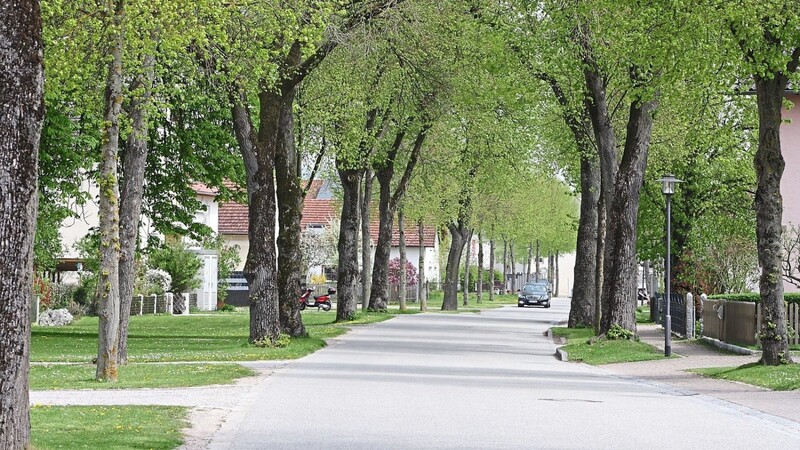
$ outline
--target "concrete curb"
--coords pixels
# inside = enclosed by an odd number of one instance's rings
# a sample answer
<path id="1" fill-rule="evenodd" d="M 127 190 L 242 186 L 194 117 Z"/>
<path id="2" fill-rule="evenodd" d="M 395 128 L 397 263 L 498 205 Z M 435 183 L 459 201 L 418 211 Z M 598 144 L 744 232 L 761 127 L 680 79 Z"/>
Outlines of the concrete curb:
<path id="1" fill-rule="evenodd" d="M 757 355 L 761 353 L 760 351 L 756 351 L 746 348 L 723 342 L 713 338 L 703 336 L 699 338 L 703 341 L 711 344 L 718 348 L 737 354 L 746 355 Z"/>
<path id="2" fill-rule="evenodd" d="M 568 357 L 568 353 L 561 348 L 557 348 L 555 354 L 556 358 L 563 362 L 569 361 Z M 554 337 L 551 328 L 549 328 L 544 332 L 545 336 L 552 340 Z M 566 324 L 566 322 L 559 322 L 553 324 L 556 325 Z"/>

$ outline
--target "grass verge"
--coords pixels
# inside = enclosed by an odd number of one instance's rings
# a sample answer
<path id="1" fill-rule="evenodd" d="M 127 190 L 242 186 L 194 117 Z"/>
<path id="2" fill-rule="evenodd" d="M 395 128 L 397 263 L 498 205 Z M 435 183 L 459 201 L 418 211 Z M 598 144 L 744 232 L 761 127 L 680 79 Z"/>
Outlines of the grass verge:
<path id="1" fill-rule="evenodd" d="M 636 323 L 651 323 L 650 318 L 650 310 L 649 306 L 640 306 L 636 308 Z"/>
<path id="2" fill-rule="evenodd" d="M 589 328 L 575 328 L 553 327 L 552 331 L 554 335 L 563 337 L 567 339 L 567 345 L 561 348 L 568 353 L 570 361 L 580 361 L 594 365 L 651 360 L 663 358 L 663 354 L 653 347 L 642 342 L 631 340 L 608 340 L 604 339 L 589 343 L 594 336 L 593 330 Z"/>
<path id="3" fill-rule="evenodd" d="M 800 364 L 789 364 L 777 366 L 765 366 L 755 363 L 736 367 L 709 368 L 693 369 L 690 371 L 708 377 L 740 382 L 779 391 L 794 390 L 800 388 Z"/>
<path id="4" fill-rule="evenodd" d="M 105 449 L 172 449 L 180 445 L 183 439 L 181 431 L 186 425 L 187 408 L 179 407 L 145 406 L 35 406 L 31 408 L 32 444 L 37 450 L 70 448 Z"/>
<path id="5" fill-rule="evenodd" d="M 358 313 L 354 321 L 341 324 L 335 323 L 335 312 L 321 312 L 312 310 L 303 312 L 303 318 L 309 337 L 292 339 L 288 346 L 281 348 L 261 348 L 248 344 L 249 328 L 249 315 L 246 310 L 234 313 L 197 316 L 175 316 L 163 315 L 130 317 L 128 354 L 130 362 L 218 361 L 274 360 L 297 359 L 325 346 L 325 340 L 345 333 L 350 326 L 382 321 L 392 317 L 390 313 Z M 67 327 L 32 327 L 31 360 L 38 362 L 78 362 L 89 363 L 97 354 L 98 317 L 84 317 Z"/>
<path id="6" fill-rule="evenodd" d="M 238 378 L 254 375 L 256 371 L 237 364 L 130 364 L 119 367 L 119 381 L 115 383 L 102 383 L 95 380 L 96 366 L 91 364 L 56 364 L 37 365 L 31 365 L 29 377 L 30 389 L 35 390 L 79 389 L 162 388 L 227 384 Z"/>
<path id="7" fill-rule="evenodd" d="M 468 293 L 468 306 L 463 306 L 463 300 L 462 293 L 458 292 L 458 310 L 454 311 L 446 311 L 450 313 L 459 312 L 480 312 L 480 310 L 498 308 L 503 306 L 517 303 L 517 295 L 513 294 L 505 294 L 495 295 L 493 301 L 488 301 L 488 293 L 483 293 L 481 303 L 477 303 L 477 295 L 474 293 Z M 440 312 L 443 302 L 443 291 L 432 291 L 429 296 L 427 304 L 429 312 Z M 419 308 L 419 303 L 410 304 L 409 309 Z"/>

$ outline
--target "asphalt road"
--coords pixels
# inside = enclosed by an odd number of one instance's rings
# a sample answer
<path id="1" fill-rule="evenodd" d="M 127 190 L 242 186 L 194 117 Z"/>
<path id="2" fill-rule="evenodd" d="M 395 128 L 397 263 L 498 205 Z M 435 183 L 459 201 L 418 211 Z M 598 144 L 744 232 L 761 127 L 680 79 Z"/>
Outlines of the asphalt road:
<path id="1" fill-rule="evenodd" d="M 233 409 L 209 446 L 215 449 L 357 449 L 498 448 L 675 449 L 800 448 L 800 427 L 797 423 L 701 395 L 689 395 L 673 388 L 615 375 L 603 369 L 554 359 L 555 346 L 542 332 L 568 315 L 568 299 L 555 299 L 552 309 L 509 307 L 476 314 L 435 314 L 403 316 L 349 333 L 322 350 L 286 366 L 258 384 Z"/>

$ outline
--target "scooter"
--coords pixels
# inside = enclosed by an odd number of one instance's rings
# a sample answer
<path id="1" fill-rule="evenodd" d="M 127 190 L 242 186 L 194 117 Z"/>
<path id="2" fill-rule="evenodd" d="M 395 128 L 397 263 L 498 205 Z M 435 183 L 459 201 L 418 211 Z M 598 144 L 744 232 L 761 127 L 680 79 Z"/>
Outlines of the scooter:
<path id="1" fill-rule="evenodd" d="M 330 298 L 332 295 L 336 294 L 336 288 L 328 288 L 327 293 L 319 296 L 311 296 L 314 290 L 311 288 L 306 288 L 304 293 L 299 297 L 300 306 L 300 310 L 304 310 L 307 307 L 316 307 L 325 311 L 331 310 L 332 306 Z"/>

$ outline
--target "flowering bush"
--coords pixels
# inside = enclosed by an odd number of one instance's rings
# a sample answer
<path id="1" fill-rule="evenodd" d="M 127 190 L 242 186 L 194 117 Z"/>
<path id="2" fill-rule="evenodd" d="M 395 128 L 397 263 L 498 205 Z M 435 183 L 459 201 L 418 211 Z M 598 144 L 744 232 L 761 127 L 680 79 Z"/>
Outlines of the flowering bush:
<path id="1" fill-rule="evenodd" d="M 39 325 L 46 326 L 63 326 L 67 325 L 71 323 L 73 319 L 73 315 L 66 309 L 59 309 L 55 310 L 47 310 L 42 313 L 39 317 Z"/>
<path id="2" fill-rule="evenodd" d="M 388 269 L 388 279 L 390 284 L 394 285 L 398 285 L 400 281 L 400 257 L 389 260 Z M 406 261 L 406 281 L 407 285 L 416 285 L 418 280 L 416 267 L 407 260 Z"/>
<path id="3" fill-rule="evenodd" d="M 148 269 L 145 275 L 145 279 L 150 288 L 157 294 L 162 294 L 169 291 L 172 283 L 172 278 L 170 274 L 163 270 L 159 269 Z"/>
<path id="4" fill-rule="evenodd" d="M 40 305 L 44 308 L 49 308 L 53 301 L 52 288 L 51 283 L 47 279 L 36 276 L 33 282 L 33 293 L 40 296 Z"/>

